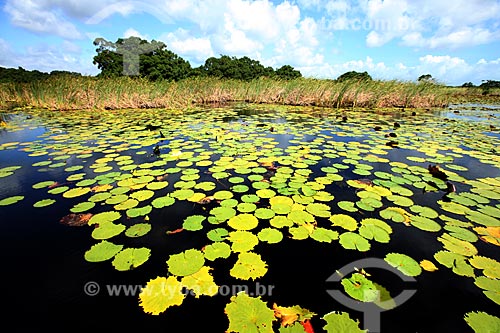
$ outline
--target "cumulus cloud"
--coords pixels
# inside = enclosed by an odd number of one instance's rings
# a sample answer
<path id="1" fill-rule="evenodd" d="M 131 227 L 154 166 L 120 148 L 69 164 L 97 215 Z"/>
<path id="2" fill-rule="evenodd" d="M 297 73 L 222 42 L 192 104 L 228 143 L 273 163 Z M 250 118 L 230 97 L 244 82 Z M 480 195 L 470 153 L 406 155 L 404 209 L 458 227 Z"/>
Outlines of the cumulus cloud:
<path id="1" fill-rule="evenodd" d="M 394 39 L 401 38 L 403 45 L 415 47 L 437 48 L 441 47 L 452 48 L 465 47 L 484 44 L 500 39 L 498 28 L 494 23 L 500 14 L 500 4 L 494 0 L 477 1 L 459 0 L 452 2 L 444 0 L 368 0 L 360 6 L 364 15 L 364 22 L 369 22 L 366 26 L 368 33 L 366 37 L 366 44 L 370 47 L 379 47 Z"/>
<path id="2" fill-rule="evenodd" d="M 50 45 L 42 43 L 28 47 L 20 51 L 15 50 L 4 40 L 0 38 L 0 66 L 5 67 L 22 67 L 28 70 L 32 70 L 36 69 L 45 72 L 49 72 L 56 70 L 76 71 L 88 75 L 92 75 L 97 74 L 97 70 L 93 65 L 91 60 L 85 57 L 81 57 L 81 49 L 75 44 L 68 41 L 64 41 L 60 44 L 54 44 Z"/>
<path id="3" fill-rule="evenodd" d="M 198 65 L 203 63 L 208 58 L 214 56 L 214 53 L 210 39 L 206 37 L 195 37 L 191 35 L 189 31 L 181 28 L 162 36 L 159 39 L 163 41 L 167 44 L 167 48 L 177 54 L 181 54 L 186 60 L 190 61 L 190 63 Z"/>
<path id="4" fill-rule="evenodd" d="M 139 32 L 133 28 L 129 28 L 123 33 L 123 37 L 125 38 L 134 37 L 138 37 L 142 39 L 147 40 L 149 39 L 149 37 L 148 35 L 144 35 Z"/>
<path id="5" fill-rule="evenodd" d="M 481 59 L 474 63 L 470 63 L 459 57 L 455 57 L 448 55 L 428 55 L 420 56 L 417 63 L 413 65 L 405 64 L 401 62 L 389 66 L 382 61 L 376 61 L 370 57 L 333 64 L 324 63 L 316 66 L 307 66 L 299 68 L 305 76 L 320 78 L 335 78 L 344 73 L 350 71 L 367 72 L 375 79 L 387 80 L 416 81 L 421 74 L 430 74 L 439 82 L 444 84 L 457 86 L 469 81 L 479 85 L 482 80 L 489 79 L 500 80 L 500 73 L 497 68 L 500 64 L 500 58 L 492 60 Z"/>
<path id="6" fill-rule="evenodd" d="M 82 35 L 74 25 L 57 12 L 45 7 L 39 2 L 31 0 L 24 1 L 8 1 L 4 7 L 5 12 L 10 15 L 10 19 L 12 24 L 26 29 L 36 33 L 47 34 L 51 34 L 70 39 L 78 39 L 83 37 Z"/>

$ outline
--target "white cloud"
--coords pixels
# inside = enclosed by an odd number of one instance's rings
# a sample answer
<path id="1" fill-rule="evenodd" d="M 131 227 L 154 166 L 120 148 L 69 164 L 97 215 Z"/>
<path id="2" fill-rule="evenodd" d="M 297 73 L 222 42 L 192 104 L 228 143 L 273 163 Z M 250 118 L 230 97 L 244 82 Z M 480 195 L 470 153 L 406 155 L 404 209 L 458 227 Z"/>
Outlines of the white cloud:
<path id="1" fill-rule="evenodd" d="M 175 31 L 162 36 L 158 39 L 165 41 L 168 49 L 188 60 L 192 65 L 196 64 L 197 65 L 202 64 L 208 58 L 214 56 L 214 54 L 210 39 L 201 37 L 199 38 L 191 36 L 188 30 L 179 28 Z"/>
<path id="2" fill-rule="evenodd" d="M 64 41 L 59 45 L 48 45 L 44 43 L 31 46 L 21 51 L 16 51 L 4 40 L 0 38 L 0 66 L 7 67 L 22 67 L 28 70 L 39 70 L 43 72 L 50 72 L 54 70 L 59 70 L 74 71 L 89 75 L 93 75 L 98 73 L 96 67 L 92 64 L 92 60 L 82 55 L 78 46 L 70 42 Z"/>
<path id="3" fill-rule="evenodd" d="M 493 80 L 500 80 L 500 58 L 492 60 L 481 59 L 474 63 L 468 63 L 464 59 L 447 55 L 432 55 L 428 54 L 419 58 L 417 64 L 411 65 L 400 62 L 390 66 L 382 62 L 376 61 L 370 57 L 333 64 L 324 63 L 313 66 L 298 67 L 304 76 L 319 78 L 335 78 L 344 73 L 349 71 L 368 72 L 374 79 L 389 80 L 416 81 L 421 74 L 430 74 L 439 82 L 449 85 L 459 85 L 470 81 L 476 84 L 480 84 L 482 80 L 490 79 Z"/>
<path id="4" fill-rule="evenodd" d="M 500 15 L 500 2 L 493 0 L 476 1 L 458 0 L 452 2 L 445 0 L 368 0 L 360 5 L 365 17 L 363 22 L 368 33 L 366 39 L 367 47 L 379 47 L 394 39 L 401 38 L 403 45 L 415 47 L 437 48 L 441 47 L 450 48 L 457 48 L 485 44 L 493 41 L 500 40 L 500 33 L 495 23 Z"/>
<path id="5" fill-rule="evenodd" d="M 40 2 L 36 2 L 32 0 L 28 0 L 24 1 L 11 1 L 7 2 L 3 10 L 8 13 L 12 24 L 36 33 L 51 34 L 70 39 L 77 39 L 82 38 L 82 35 L 72 23 L 68 21 L 61 15 L 57 11 L 53 11 L 49 8 L 44 8 Z"/>
<path id="6" fill-rule="evenodd" d="M 148 35 L 144 35 L 139 32 L 133 28 L 129 28 L 123 33 L 123 37 L 125 38 L 134 37 L 138 37 L 145 40 L 149 40 L 149 36 Z"/>
<path id="7" fill-rule="evenodd" d="M 259 50 L 263 49 L 263 44 L 248 37 L 246 32 L 236 27 L 232 17 L 226 13 L 224 16 L 224 29 L 221 29 L 220 33 L 212 36 L 212 39 L 216 48 L 224 54 L 237 56 L 244 55 L 249 55 L 254 53 Z"/>

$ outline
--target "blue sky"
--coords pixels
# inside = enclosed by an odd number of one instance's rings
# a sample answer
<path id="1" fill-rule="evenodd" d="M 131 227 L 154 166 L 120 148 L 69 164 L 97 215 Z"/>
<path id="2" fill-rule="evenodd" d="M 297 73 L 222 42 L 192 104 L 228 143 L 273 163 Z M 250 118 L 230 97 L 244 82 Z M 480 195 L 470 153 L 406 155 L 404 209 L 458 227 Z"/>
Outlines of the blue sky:
<path id="1" fill-rule="evenodd" d="M 370 0 L 348 1 L 298 0 L 278 1 L 260 0 L 255 1 L 239 0 L 150 0 L 134 1 L 94 0 L 4 0 L 0 2 L 0 66 L 36 69 L 47 72 L 54 70 L 70 70 L 93 76 L 99 72 L 91 60 L 96 54 L 93 40 L 98 36 L 114 42 L 121 37 L 137 36 L 149 40 L 160 40 L 167 44 L 167 48 L 190 62 L 193 67 L 201 65 L 208 57 L 226 55 L 239 57 L 246 56 L 260 61 L 263 65 L 278 68 L 286 64 L 292 65 L 306 77 L 335 78 L 348 70 L 366 71 L 377 79 L 416 80 L 421 74 L 430 74 L 441 83 L 457 85 L 470 81 L 479 85 L 483 79 L 500 80 L 500 0 Z"/>

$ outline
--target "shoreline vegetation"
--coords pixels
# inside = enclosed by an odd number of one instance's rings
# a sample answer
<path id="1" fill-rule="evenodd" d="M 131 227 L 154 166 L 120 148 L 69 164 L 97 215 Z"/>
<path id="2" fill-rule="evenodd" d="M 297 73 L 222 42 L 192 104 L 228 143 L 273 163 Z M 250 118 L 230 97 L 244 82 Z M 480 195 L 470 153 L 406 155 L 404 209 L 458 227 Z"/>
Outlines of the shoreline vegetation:
<path id="1" fill-rule="evenodd" d="M 478 87 L 469 82 L 459 87 L 449 87 L 438 82 L 429 74 L 421 75 L 417 81 L 375 80 L 366 72 L 347 72 L 334 79 L 324 79 L 304 78 L 300 72 L 289 65 L 284 65 L 279 68 L 266 67 L 256 60 L 245 57 L 239 58 L 222 55 L 218 58 L 210 57 L 200 67 L 192 68 L 189 62 L 167 49 L 167 45 L 156 40 L 148 41 L 134 36 L 124 39 L 120 38 L 114 43 L 97 37 L 93 44 L 97 47 L 93 62 L 101 72 L 96 76 L 84 76 L 76 72 L 54 71 L 49 74 L 38 71 L 27 71 L 20 67 L 16 69 L 0 67 L 0 109 L 29 108 L 56 110 L 104 110 L 154 108 L 180 109 L 209 104 L 222 105 L 233 102 L 245 102 L 259 104 L 274 104 L 296 106 L 314 106 L 340 109 L 407 108 L 418 109 L 443 108 L 454 103 L 500 103 L 500 81 L 486 80 Z"/>
<path id="2" fill-rule="evenodd" d="M 151 81 L 147 79 L 127 76 L 106 78 L 102 77 L 59 75 L 48 79 L 29 82 L 16 82 L 0 83 L 0 109 L 27 108 L 38 108 L 52 110 L 97 110 L 153 108 L 183 108 L 211 104 L 221 105 L 232 102 L 244 102 L 262 104 L 276 104 L 296 106 L 313 106 L 333 108 L 404 108 L 419 109 L 442 108 L 454 103 L 500 103 L 500 88 L 491 89 L 485 94 L 484 90 L 478 87 L 451 87 L 429 82 L 413 82 L 346 79 L 340 82 L 326 79 L 299 78 L 288 80 L 264 77 L 247 81 L 243 80 L 209 77 L 195 77 L 174 81 Z"/>

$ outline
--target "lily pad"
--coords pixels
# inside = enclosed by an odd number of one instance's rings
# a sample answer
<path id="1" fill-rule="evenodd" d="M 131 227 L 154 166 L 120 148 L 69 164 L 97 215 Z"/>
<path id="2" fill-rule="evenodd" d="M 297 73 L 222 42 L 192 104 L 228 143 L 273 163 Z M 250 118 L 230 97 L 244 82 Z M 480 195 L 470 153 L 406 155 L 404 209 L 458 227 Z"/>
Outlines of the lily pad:
<path id="1" fill-rule="evenodd" d="M 151 229 L 151 224 L 147 223 L 139 223 L 128 227 L 124 234 L 128 237 L 140 237 L 148 233 Z"/>
<path id="2" fill-rule="evenodd" d="M 255 279 L 259 278 L 265 275 L 268 269 L 266 263 L 262 260 L 260 255 L 255 253 L 249 252 L 243 252 L 238 255 L 238 260 L 230 271 L 230 275 L 238 279 L 244 280 Z"/>
<path id="3" fill-rule="evenodd" d="M 206 218 L 205 216 L 199 215 L 193 215 L 188 217 L 184 220 L 183 225 L 182 227 L 186 230 L 195 231 L 203 229 L 202 223 Z"/>
<path id="4" fill-rule="evenodd" d="M 231 301 L 226 306 L 224 310 L 228 317 L 229 321 L 228 333 L 233 332 L 244 332 L 267 333 L 273 333 L 273 323 L 276 319 L 273 310 L 267 307 L 266 303 L 259 298 L 261 297 L 250 297 L 244 292 L 240 292 L 236 295 L 231 297 Z"/>
<path id="5" fill-rule="evenodd" d="M 205 261 L 203 253 L 201 251 L 193 249 L 189 249 L 181 253 L 171 255 L 167 261 L 169 272 L 175 275 L 180 276 L 187 276 L 195 273 L 203 266 Z"/>
<path id="6" fill-rule="evenodd" d="M 341 283 L 345 292 L 350 296 L 355 299 L 364 302 L 372 302 L 376 300 L 379 296 L 379 292 L 375 285 L 366 277 L 362 274 L 358 273 L 354 273 L 348 278 L 342 278 Z"/>
<path id="7" fill-rule="evenodd" d="M 344 214 L 335 214 L 330 217 L 330 221 L 331 221 L 333 226 L 337 226 L 349 231 L 355 231 L 358 227 L 358 222 L 352 217 L 348 215 Z"/>
<path id="8" fill-rule="evenodd" d="M 246 231 L 234 231 L 229 233 L 228 239 L 232 244 L 231 248 L 233 252 L 246 252 L 252 250 L 259 242 L 258 237 L 250 232 Z"/>
<path id="9" fill-rule="evenodd" d="M 163 312 L 169 307 L 181 305 L 184 301 L 185 295 L 182 291 L 183 285 L 179 282 L 175 276 L 169 276 L 168 278 L 162 277 L 158 277 L 149 281 L 148 282 L 139 295 L 140 305 L 146 313 L 149 313 L 154 315 L 158 315 Z"/>
<path id="10" fill-rule="evenodd" d="M 350 318 L 348 312 L 331 312 L 321 317 L 328 323 L 323 327 L 327 333 L 338 333 L 342 332 L 349 333 L 366 333 L 368 330 L 361 330 L 359 327 L 360 324 L 358 320 L 354 320 Z"/>
<path id="11" fill-rule="evenodd" d="M 342 247 L 346 248 L 344 249 L 357 250 L 362 252 L 366 252 L 371 248 L 370 244 L 365 238 L 360 235 L 356 233 L 350 232 L 346 232 L 342 234 L 341 234 L 339 238 L 339 241 Z"/>
<path id="12" fill-rule="evenodd" d="M 112 238 L 113 237 L 123 232 L 126 228 L 123 224 L 115 224 L 112 222 L 103 222 L 99 223 L 98 227 L 94 229 L 92 233 L 92 237 L 99 240 Z"/>
<path id="13" fill-rule="evenodd" d="M 420 275 L 422 271 L 422 269 L 417 261 L 410 257 L 404 254 L 396 253 L 390 253 L 385 256 L 384 260 L 407 276 L 412 276 L 412 277 Z"/>
<path id="14" fill-rule="evenodd" d="M 239 214 L 230 218 L 228 222 L 228 225 L 237 230 L 250 230 L 256 228 L 258 224 L 259 223 L 257 218 L 253 215 L 249 214 Z"/>
<path id="15" fill-rule="evenodd" d="M 51 205 L 57 201 L 53 199 L 44 199 L 39 201 L 38 201 L 35 203 L 34 203 L 33 207 L 38 208 L 45 207 Z"/>
<path id="16" fill-rule="evenodd" d="M 257 235 L 260 241 L 269 243 L 271 244 L 278 243 L 283 239 L 283 235 L 279 230 L 272 228 L 264 228 Z"/>
<path id="17" fill-rule="evenodd" d="M 217 241 L 212 244 L 208 245 L 203 249 L 205 257 L 207 260 L 214 261 L 215 259 L 222 258 L 226 259 L 230 256 L 231 252 L 231 246 L 226 243 L 219 241 Z"/>
<path id="18" fill-rule="evenodd" d="M 220 288 L 215 284 L 213 277 L 210 273 L 211 267 L 203 266 L 199 271 L 189 276 L 183 277 L 181 280 L 181 284 L 189 290 L 193 292 L 196 298 L 202 295 L 213 296 L 217 294 Z"/>
<path id="19" fill-rule="evenodd" d="M 84 256 L 86 261 L 93 262 L 99 262 L 108 260 L 115 256 L 119 252 L 123 249 L 123 245 L 118 245 L 104 240 L 92 246 L 90 250 L 86 251 Z"/>
<path id="20" fill-rule="evenodd" d="M 149 259 L 151 251 L 147 248 L 128 248 L 123 250 L 116 254 L 114 259 L 112 262 L 113 266 L 119 271 L 125 271 L 133 269 L 143 264 Z"/>
<path id="21" fill-rule="evenodd" d="M 479 311 L 481 312 L 469 312 L 465 314 L 464 318 L 468 325 L 473 329 L 475 333 L 492 332 L 500 332 L 500 318 L 489 314 L 485 312 Z"/>

